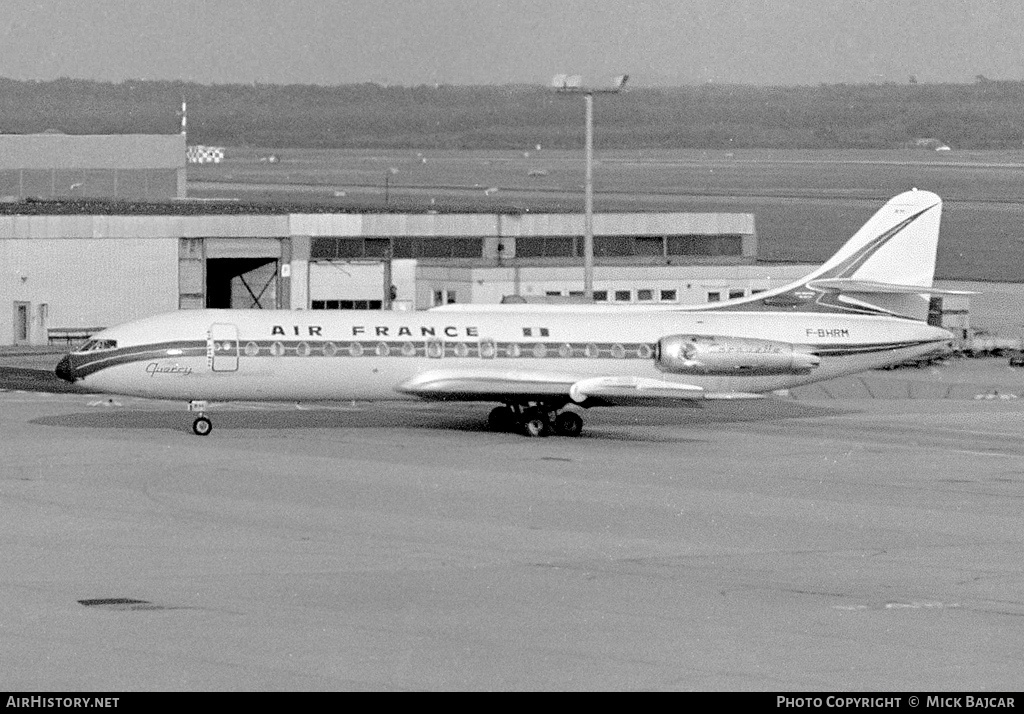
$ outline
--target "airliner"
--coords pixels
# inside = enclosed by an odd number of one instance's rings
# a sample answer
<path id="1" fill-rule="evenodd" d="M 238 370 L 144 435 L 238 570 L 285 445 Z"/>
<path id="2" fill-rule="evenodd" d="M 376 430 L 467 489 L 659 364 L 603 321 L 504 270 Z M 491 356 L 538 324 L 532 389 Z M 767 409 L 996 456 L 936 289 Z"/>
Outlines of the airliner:
<path id="1" fill-rule="evenodd" d="M 926 323 L 929 295 L 958 293 L 932 288 L 942 203 L 937 194 L 917 189 L 893 197 L 825 263 L 796 282 L 746 297 L 705 305 L 637 309 L 582 305 L 481 305 L 413 312 L 385 311 L 180 310 L 105 329 L 59 362 L 56 375 L 92 391 L 189 402 L 195 435 L 210 435 L 213 425 L 206 413 L 210 401 L 436 400 L 496 403 L 488 418 L 490 428 L 533 436 L 581 434 L 585 409 L 601 406 L 699 406 L 708 401 L 762 398 L 769 393 L 938 353 L 950 347 L 952 334 Z"/>

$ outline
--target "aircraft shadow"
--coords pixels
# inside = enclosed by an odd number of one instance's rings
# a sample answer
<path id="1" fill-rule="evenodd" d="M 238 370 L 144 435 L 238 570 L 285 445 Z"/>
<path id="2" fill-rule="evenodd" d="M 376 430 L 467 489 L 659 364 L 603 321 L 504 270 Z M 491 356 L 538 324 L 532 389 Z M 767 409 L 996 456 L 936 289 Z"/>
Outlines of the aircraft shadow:
<path id="1" fill-rule="evenodd" d="M 70 384 L 58 378 L 52 370 L 46 370 L 31 368 L 0 366 L 0 390 L 18 390 L 51 393 L 88 393 L 79 386 Z"/>
<path id="2" fill-rule="evenodd" d="M 439 405 L 428 409 L 372 408 L 351 410 L 311 407 L 300 409 L 266 408 L 211 410 L 209 415 L 214 425 L 214 433 L 221 430 L 287 429 L 291 430 L 392 428 L 492 433 L 486 422 L 489 405 L 471 408 L 464 405 Z M 678 434 L 650 433 L 649 428 L 699 428 L 712 424 L 757 422 L 839 415 L 851 411 L 784 401 L 767 400 L 754 403 L 717 405 L 703 409 L 626 408 L 598 409 L 588 413 L 582 438 L 633 440 L 678 441 Z M 191 433 L 192 416 L 184 410 L 123 409 L 113 407 L 97 407 L 97 411 L 39 417 L 29 422 L 36 425 L 80 429 L 161 430 Z"/>

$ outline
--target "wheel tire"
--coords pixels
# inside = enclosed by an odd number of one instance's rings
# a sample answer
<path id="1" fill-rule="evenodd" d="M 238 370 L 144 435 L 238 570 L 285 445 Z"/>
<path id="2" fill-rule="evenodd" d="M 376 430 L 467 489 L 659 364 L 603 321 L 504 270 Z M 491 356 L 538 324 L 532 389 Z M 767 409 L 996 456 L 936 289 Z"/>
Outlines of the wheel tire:
<path id="1" fill-rule="evenodd" d="M 564 436 L 577 436 L 581 433 L 583 425 L 583 419 L 577 413 L 570 411 L 559 413 L 556 418 L 554 424 L 554 428 L 557 433 Z"/>
<path id="2" fill-rule="evenodd" d="M 497 432 L 507 432 L 512 431 L 516 421 L 514 412 L 509 407 L 496 407 L 490 413 L 488 417 L 488 425 L 491 430 Z"/>
<path id="3" fill-rule="evenodd" d="M 526 436 L 535 437 L 540 437 L 547 436 L 549 428 L 546 420 L 541 417 L 526 418 L 523 422 L 523 431 Z"/>
<path id="4" fill-rule="evenodd" d="M 194 433 L 199 436 L 207 436 L 212 430 L 212 422 L 206 417 L 197 417 L 193 423 L 192 428 Z"/>

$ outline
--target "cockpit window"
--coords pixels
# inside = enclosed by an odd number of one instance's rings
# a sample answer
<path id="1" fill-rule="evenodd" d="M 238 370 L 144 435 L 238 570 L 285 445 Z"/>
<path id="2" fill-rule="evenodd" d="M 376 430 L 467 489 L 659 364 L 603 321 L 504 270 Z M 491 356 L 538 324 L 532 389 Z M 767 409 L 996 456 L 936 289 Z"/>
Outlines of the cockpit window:
<path id="1" fill-rule="evenodd" d="M 90 339 L 78 349 L 79 352 L 90 352 L 114 349 L 117 347 L 117 341 L 109 339 Z"/>

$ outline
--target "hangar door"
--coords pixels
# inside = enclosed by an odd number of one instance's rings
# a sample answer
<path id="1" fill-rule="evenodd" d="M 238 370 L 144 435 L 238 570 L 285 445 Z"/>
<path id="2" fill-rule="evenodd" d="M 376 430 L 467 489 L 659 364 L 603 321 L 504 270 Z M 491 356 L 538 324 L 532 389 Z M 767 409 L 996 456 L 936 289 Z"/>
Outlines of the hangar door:
<path id="1" fill-rule="evenodd" d="M 311 309 L 365 309 L 378 310 L 384 307 L 384 286 L 389 276 L 386 264 L 379 260 L 365 260 L 363 261 L 312 261 L 309 266 L 309 283 L 310 305 Z"/>
<path id="2" fill-rule="evenodd" d="M 204 238 L 200 239 L 183 239 L 183 244 L 188 243 L 188 254 L 181 256 L 180 274 L 198 274 L 202 276 L 201 281 L 190 279 L 189 283 L 201 282 L 202 288 L 201 300 L 197 300 L 193 289 L 186 295 L 185 280 L 180 280 L 182 286 L 182 307 L 186 306 L 186 296 L 189 303 L 196 303 L 209 308 L 234 309 L 275 309 L 288 306 L 289 300 L 287 279 L 280 278 L 281 268 L 290 258 L 290 245 L 288 238 Z"/>

